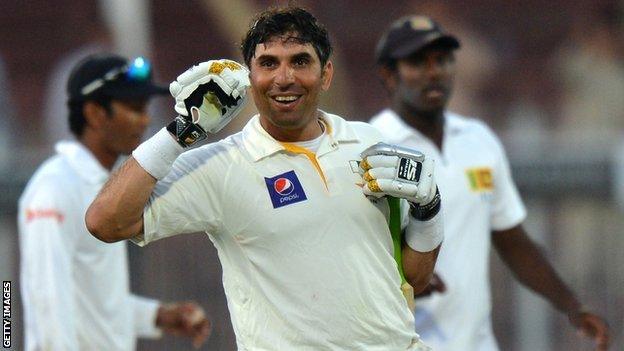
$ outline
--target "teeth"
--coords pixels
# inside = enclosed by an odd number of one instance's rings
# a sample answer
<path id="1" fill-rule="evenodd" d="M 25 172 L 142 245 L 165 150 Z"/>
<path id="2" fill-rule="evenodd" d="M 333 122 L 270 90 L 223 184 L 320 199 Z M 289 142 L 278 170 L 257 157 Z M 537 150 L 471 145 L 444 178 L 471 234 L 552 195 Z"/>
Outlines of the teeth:
<path id="1" fill-rule="evenodd" d="M 290 102 L 294 101 L 299 97 L 295 96 L 276 96 L 275 99 L 276 101 L 285 102 Z"/>

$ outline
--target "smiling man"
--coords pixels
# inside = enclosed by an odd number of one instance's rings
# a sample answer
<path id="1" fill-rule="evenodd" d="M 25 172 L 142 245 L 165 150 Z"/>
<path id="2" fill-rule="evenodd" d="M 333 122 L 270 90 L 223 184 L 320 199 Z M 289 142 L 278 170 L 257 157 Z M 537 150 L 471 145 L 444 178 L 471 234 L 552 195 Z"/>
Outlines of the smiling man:
<path id="1" fill-rule="evenodd" d="M 433 178 L 433 164 L 419 152 L 375 144 L 382 139 L 375 129 L 362 122 L 350 122 L 318 109 L 319 95 L 330 87 L 334 68 L 330 60 L 331 47 L 326 30 L 307 11 L 294 7 L 267 10 L 258 15 L 242 43 L 242 53 L 249 70 L 230 60 L 207 61 L 188 70 L 169 86 L 176 100 L 175 111 L 180 114 L 171 124 L 136 149 L 132 157 L 110 181 L 91 206 L 85 219 L 92 234 L 107 243 L 128 238 L 141 245 L 177 234 L 205 232 L 217 248 L 223 269 L 223 281 L 239 350 L 427 350 L 414 331 L 414 319 L 401 290 L 401 275 L 393 255 L 402 252 L 404 277 L 419 291 L 429 282 L 441 240 L 440 198 Z M 183 152 L 210 133 L 218 131 L 242 109 L 248 86 L 259 111 L 240 132 L 218 142 Z M 404 244 L 394 249 L 388 222 L 392 205 L 386 195 L 401 198 L 402 214 L 395 217 L 406 232 Z"/>
<path id="2" fill-rule="evenodd" d="M 257 44 L 254 38 L 244 44 L 245 58 L 247 64 L 251 69 L 252 92 L 254 100 L 261 116 L 260 123 L 265 130 L 277 140 L 287 142 L 312 140 L 323 134 L 319 122 L 318 100 L 321 92 L 328 89 L 333 75 L 333 64 L 328 60 L 330 52 L 329 43 L 319 43 L 318 49 L 303 40 L 297 32 L 286 32 L 269 38 Z M 329 52 L 318 53 L 314 50 L 324 50 Z M 252 51 L 253 44 L 258 45 Z M 256 57 L 247 57 L 253 53 Z"/>

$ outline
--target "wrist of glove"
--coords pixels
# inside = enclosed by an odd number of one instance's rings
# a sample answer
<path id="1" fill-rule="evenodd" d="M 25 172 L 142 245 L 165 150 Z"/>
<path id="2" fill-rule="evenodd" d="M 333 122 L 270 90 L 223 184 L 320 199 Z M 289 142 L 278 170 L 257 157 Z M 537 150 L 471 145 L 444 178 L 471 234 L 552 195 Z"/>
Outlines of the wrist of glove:
<path id="1" fill-rule="evenodd" d="M 426 204 L 422 205 L 415 203 L 410 202 L 410 213 L 415 220 L 425 221 L 429 220 L 435 216 L 440 211 L 441 205 L 441 199 L 440 195 L 439 190 L 436 185 L 435 194 L 432 200 Z"/>
<path id="2" fill-rule="evenodd" d="M 431 219 L 439 212 L 441 206 L 440 195 L 433 177 L 434 163 L 432 159 L 427 158 L 420 152 L 409 148 L 382 143 L 378 143 L 368 148 L 361 153 L 362 161 L 359 167 L 365 182 L 363 189 L 364 195 L 379 197 L 388 195 L 405 199 L 410 203 L 412 216 L 417 220 L 424 221 Z"/>
<path id="3" fill-rule="evenodd" d="M 244 107 L 246 100 L 246 90 L 249 85 L 249 71 L 243 66 L 234 61 L 223 59 L 204 62 L 190 68 L 169 85 L 170 93 L 175 99 L 174 109 L 179 115 L 167 126 L 167 130 L 173 135 L 182 147 L 189 147 L 206 138 L 208 133 L 216 133 L 231 121 Z"/>

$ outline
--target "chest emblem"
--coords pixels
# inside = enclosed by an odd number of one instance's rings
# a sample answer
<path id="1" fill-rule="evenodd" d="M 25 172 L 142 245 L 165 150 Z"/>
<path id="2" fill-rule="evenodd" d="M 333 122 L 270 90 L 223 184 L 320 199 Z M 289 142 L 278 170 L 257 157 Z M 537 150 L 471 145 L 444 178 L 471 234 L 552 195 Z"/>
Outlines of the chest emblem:
<path id="1" fill-rule="evenodd" d="M 481 167 L 479 168 L 475 168 L 467 169 L 466 172 L 469 184 L 471 190 L 475 192 L 487 192 L 492 191 L 494 186 L 493 181 L 492 169 L 488 167 Z"/>
<path id="2" fill-rule="evenodd" d="M 265 177 L 265 182 L 272 202 L 273 208 L 277 208 L 281 207 L 306 200 L 307 198 L 303 188 L 295 172 L 293 171 L 288 171 L 288 172 L 269 178 Z"/>

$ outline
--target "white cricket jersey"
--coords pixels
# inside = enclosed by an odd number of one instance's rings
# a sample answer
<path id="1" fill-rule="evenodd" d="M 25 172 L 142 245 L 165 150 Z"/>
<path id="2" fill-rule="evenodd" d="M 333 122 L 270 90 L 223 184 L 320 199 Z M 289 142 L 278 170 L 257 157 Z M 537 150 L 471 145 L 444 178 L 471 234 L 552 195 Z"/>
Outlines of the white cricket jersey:
<path id="1" fill-rule="evenodd" d="M 137 335 L 151 337 L 159 336 L 155 321 L 158 305 L 156 301 L 130 294 L 126 246 L 125 242 L 107 244 L 99 241 L 88 232 L 85 225 L 86 210 L 108 177 L 108 173 L 82 144 L 75 142 L 61 142 L 56 145 L 57 154 L 45 162 L 33 175 L 19 201 L 20 281 L 24 310 L 25 350 L 75 351 L 90 350 L 134 350 Z"/>
<path id="2" fill-rule="evenodd" d="M 388 205 L 385 199 L 371 201 L 363 195 L 357 167 L 360 152 L 381 139 L 379 132 L 363 122 L 347 122 L 338 116 L 322 114 L 327 130 L 315 155 L 296 145 L 276 142 L 260 125 L 258 116 L 252 118 L 242 131 L 216 143 L 183 153 L 175 162 L 171 173 L 157 184 L 144 213 L 144 236 L 134 240 L 140 245 L 176 234 L 205 231 L 216 247 L 223 269 L 223 282 L 239 350 L 253 351 L 270 350 L 385 350 L 420 350 L 422 346 L 414 329 L 413 317 L 400 290 L 400 278 L 393 256 L 393 247 L 387 220 Z"/>
<path id="3" fill-rule="evenodd" d="M 491 231 L 508 229 L 521 223 L 527 214 L 513 182 L 505 152 L 499 140 L 483 122 L 448 112 L 445 116 L 442 152 L 420 132 L 408 125 L 392 110 L 386 109 L 372 119 L 371 123 L 383 132 L 389 142 L 417 149 L 435 160 L 435 178 L 441 194 L 445 236 L 435 269 L 448 287 L 445 293 L 436 293 L 430 297 L 417 300 L 415 315 L 416 329 L 427 344 L 437 351 L 491 351 L 497 349 L 491 326 L 491 305 L 489 275 L 489 255 L 491 244 Z"/>

